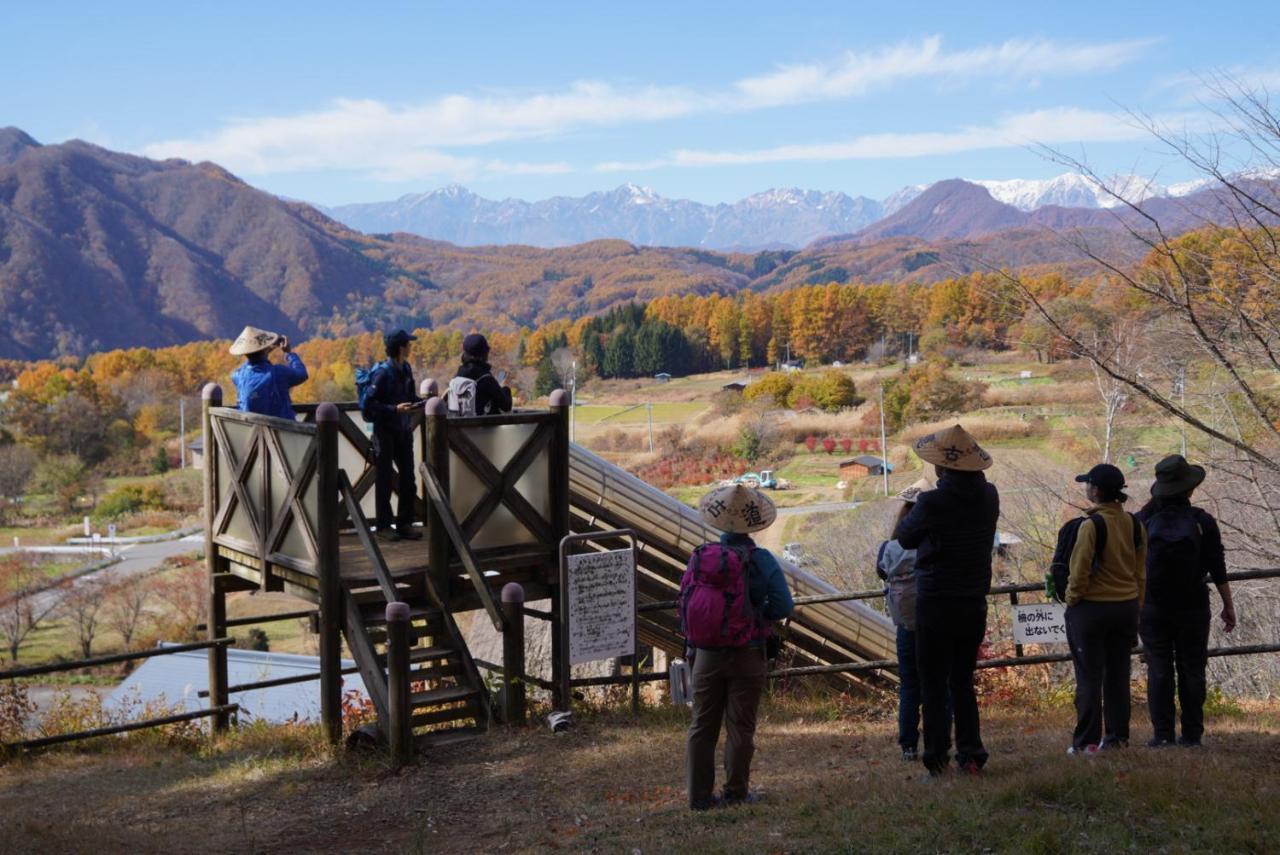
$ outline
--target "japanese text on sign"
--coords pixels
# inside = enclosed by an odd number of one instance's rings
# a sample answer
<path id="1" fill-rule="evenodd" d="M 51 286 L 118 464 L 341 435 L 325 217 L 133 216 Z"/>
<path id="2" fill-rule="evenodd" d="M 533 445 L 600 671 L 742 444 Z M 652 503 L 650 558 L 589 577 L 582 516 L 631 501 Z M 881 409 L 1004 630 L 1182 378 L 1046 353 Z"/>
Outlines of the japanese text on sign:
<path id="1" fill-rule="evenodd" d="M 575 664 L 633 654 L 635 649 L 635 563 L 633 550 L 625 549 L 566 556 L 567 576 L 569 655 L 571 664 Z"/>
<path id="2" fill-rule="evenodd" d="M 1013 605 L 1013 631 L 1015 644 L 1068 644 L 1063 605 L 1059 603 L 1040 603 L 1042 604 Z"/>

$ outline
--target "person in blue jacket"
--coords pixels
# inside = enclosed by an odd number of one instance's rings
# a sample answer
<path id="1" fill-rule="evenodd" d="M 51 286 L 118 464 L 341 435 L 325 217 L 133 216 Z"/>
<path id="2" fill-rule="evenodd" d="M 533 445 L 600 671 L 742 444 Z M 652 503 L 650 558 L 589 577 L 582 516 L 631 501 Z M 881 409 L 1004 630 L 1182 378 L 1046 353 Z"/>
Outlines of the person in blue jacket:
<path id="1" fill-rule="evenodd" d="M 296 417 L 291 404 L 290 389 L 308 380 L 308 372 L 301 359 L 292 351 L 287 337 L 247 325 L 229 349 L 231 354 L 245 357 L 246 361 L 232 373 L 232 380 L 237 392 L 237 408 L 242 411 L 292 420 Z M 274 364 L 269 360 L 270 353 L 278 346 L 285 355 L 285 364 Z"/>
<path id="2" fill-rule="evenodd" d="M 421 539 L 423 534 L 414 527 L 417 487 L 413 452 L 415 415 L 425 401 L 417 393 L 412 369 L 408 360 L 415 336 L 402 329 L 383 335 L 387 361 L 375 371 L 366 406 L 373 418 L 373 439 L 376 457 L 375 504 L 377 534 L 381 539 L 392 541 Z M 391 497 L 394 488 L 397 498 L 397 512 L 393 517 Z"/>

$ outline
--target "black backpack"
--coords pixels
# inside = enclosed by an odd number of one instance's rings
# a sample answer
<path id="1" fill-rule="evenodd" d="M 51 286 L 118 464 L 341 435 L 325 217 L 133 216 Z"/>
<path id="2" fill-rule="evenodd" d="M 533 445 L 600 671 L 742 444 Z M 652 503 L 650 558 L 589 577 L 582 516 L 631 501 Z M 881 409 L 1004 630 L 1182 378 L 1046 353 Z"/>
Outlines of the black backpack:
<path id="1" fill-rule="evenodd" d="M 1107 542 L 1108 531 L 1104 518 L 1098 514 L 1090 514 L 1069 521 L 1062 526 L 1059 532 L 1049 571 L 1046 575 L 1046 596 L 1057 602 L 1064 602 L 1069 581 L 1071 557 L 1075 547 L 1080 526 L 1087 521 L 1092 521 L 1095 529 L 1095 549 L 1091 567 L 1091 574 L 1098 571 Z M 1141 526 L 1134 514 L 1129 514 L 1133 527 L 1133 534 L 1135 550 L 1141 545 Z"/>
<path id="2" fill-rule="evenodd" d="M 1198 588 L 1203 585 L 1205 574 L 1201 560 L 1201 548 L 1203 533 L 1199 510 L 1191 507 L 1170 507 L 1150 515 L 1146 522 L 1148 535 L 1147 584 L 1148 599 L 1154 602 L 1179 600 L 1198 593 Z"/>

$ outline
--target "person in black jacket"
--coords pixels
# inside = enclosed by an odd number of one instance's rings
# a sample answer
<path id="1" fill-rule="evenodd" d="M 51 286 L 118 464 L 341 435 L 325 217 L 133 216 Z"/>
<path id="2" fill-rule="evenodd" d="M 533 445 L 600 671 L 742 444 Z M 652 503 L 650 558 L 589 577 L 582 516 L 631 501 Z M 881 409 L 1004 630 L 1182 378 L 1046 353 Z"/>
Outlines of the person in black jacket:
<path id="1" fill-rule="evenodd" d="M 475 333 L 467 335 L 463 342 L 462 362 L 455 378 L 464 378 L 474 382 L 474 415 L 486 415 L 511 412 L 513 405 L 511 390 L 494 377 L 488 360 L 490 348 L 486 338 L 480 334 Z M 457 413 L 459 408 L 454 395 L 455 383 L 450 383 L 449 411 Z"/>
<path id="2" fill-rule="evenodd" d="M 1204 729 L 1203 708 L 1206 696 L 1207 651 L 1211 619 L 1207 576 L 1215 583 L 1223 604 L 1220 616 L 1225 631 L 1230 633 L 1237 623 L 1231 590 L 1226 578 L 1225 553 L 1218 524 L 1211 514 L 1191 504 L 1191 495 L 1207 476 L 1204 467 L 1189 464 L 1183 456 L 1175 454 L 1160 461 L 1155 468 L 1156 480 L 1151 489 L 1152 498 L 1137 515 L 1148 529 L 1146 598 L 1142 607 L 1139 628 L 1148 669 L 1148 706 L 1154 732 L 1150 747 L 1163 747 L 1175 744 L 1175 688 L 1181 710 L 1182 732 L 1176 743 L 1185 746 L 1199 746 Z"/>
<path id="3" fill-rule="evenodd" d="M 414 412 L 424 401 L 417 395 L 412 370 L 408 362 L 411 344 L 417 338 L 402 329 L 383 336 L 388 359 L 386 365 L 376 370 L 368 398 L 368 408 L 373 416 L 373 439 L 376 452 L 375 502 L 377 534 L 383 540 L 420 539 L 423 535 L 414 528 L 414 508 L 416 496 L 416 480 L 413 449 Z M 391 500 L 393 483 L 398 497 L 398 515 L 393 518 Z"/>
<path id="4" fill-rule="evenodd" d="M 960 425 L 919 439 L 913 448 L 921 459 L 935 465 L 938 477 L 936 489 L 921 493 L 912 509 L 899 523 L 893 536 L 905 549 L 916 549 L 916 644 L 923 717 L 923 763 L 932 775 L 941 775 L 950 767 L 951 719 L 954 714 L 957 764 L 964 773 L 978 774 L 989 757 L 981 739 L 979 715 L 973 680 L 978 650 L 986 635 L 987 595 L 990 589 L 992 557 L 999 507 L 998 489 L 987 481 L 982 471 L 992 466 L 992 459 Z"/>

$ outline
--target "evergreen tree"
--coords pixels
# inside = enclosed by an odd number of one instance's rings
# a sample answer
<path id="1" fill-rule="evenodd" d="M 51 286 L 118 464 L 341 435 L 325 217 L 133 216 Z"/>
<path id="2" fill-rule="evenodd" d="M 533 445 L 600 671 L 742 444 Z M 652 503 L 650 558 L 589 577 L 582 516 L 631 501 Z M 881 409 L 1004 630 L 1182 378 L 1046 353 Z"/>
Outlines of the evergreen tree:
<path id="1" fill-rule="evenodd" d="M 540 396 L 548 395 L 560 385 L 560 379 L 550 358 L 545 356 L 538 364 L 534 387 L 535 395 Z"/>

